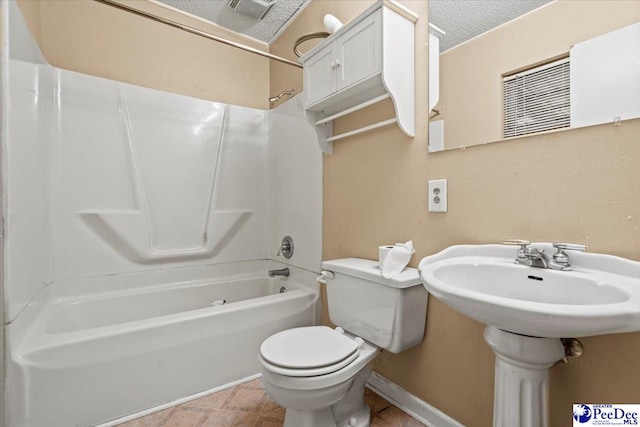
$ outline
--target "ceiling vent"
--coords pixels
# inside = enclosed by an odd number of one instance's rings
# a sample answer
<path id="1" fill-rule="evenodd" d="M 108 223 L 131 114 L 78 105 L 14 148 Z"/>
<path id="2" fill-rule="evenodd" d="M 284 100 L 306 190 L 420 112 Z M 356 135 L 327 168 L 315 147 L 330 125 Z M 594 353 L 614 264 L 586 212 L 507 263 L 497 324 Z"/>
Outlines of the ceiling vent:
<path id="1" fill-rule="evenodd" d="M 273 6 L 275 4 L 275 0 L 228 0 L 228 6 L 232 9 L 237 12 L 251 17 L 260 20 L 266 15 Z"/>

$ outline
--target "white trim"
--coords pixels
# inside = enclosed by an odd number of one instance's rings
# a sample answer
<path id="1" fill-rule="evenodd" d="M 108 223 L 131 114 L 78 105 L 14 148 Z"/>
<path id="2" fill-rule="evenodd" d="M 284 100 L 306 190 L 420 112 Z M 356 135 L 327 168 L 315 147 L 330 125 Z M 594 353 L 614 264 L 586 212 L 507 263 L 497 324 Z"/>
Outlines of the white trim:
<path id="1" fill-rule="evenodd" d="M 374 104 L 391 97 L 391 95 L 388 93 L 381 95 L 370 100 L 357 105 L 346 110 L 340 112 L 333 115 L 320 120 L 316 121 L 315 125 L 319 125 L 324 124 L 331 121 L 335 119 L 351 113 L 367 107 Z"/>
<path id="2" fill-rule="evenodd" d="M 394 0 L 382 0 L 382 4 L 389 9 L 399 14 L 415 24 L 418 21 L 419 17 L 416 13 Z"/>
<path id="3" fill-rule="evenodd" d="M 112 427 L 150 414 L 156 412 L 196 399 L 242 384 L 262 377 L 262 374 L 255 374 L 248 377 L 235 381 L 207 390 L 163 404 L 132 414 L 94 426 L 95 427 Z"/>
<path id="4" fill-rule="evenodd" d="M 446 32 L 441 29 L 433 24 L 429 22 L 428 26 L 429 28 L 429 33 L 433 34 L 438 37 L 440 38 L 446 35 Z"/>
<path id="5" fill-rule="evenodd" d="M 325 140 L 327 142 L 333 142 L 333 141 L 353 136 L 362 133 L 366 132 L 398 122 L 397 118 L 390 119 L 375 123 L 371 125 L 367 126 L 348 132 L 342 134 L 336 135 Z"/>
<path id="6" fill-rule="evenodd" d="M 370 389 L 384 398 L 401 410 L 415 418 L 417 420 L 429 427 L 464 427 L 463 425 L 441 411 L 418 398 L 375 372 L 373 372 L 366 384 Z"/>
<path id="7" fill-rule="evenodd" d="M 465 427 L 463 425 L 441 411 L 418 398 L 374 371 L 367 382 L 366 386 L 404 412 L 429 427 Z M 256 374 L 223 385 L 166 403 L 132 414 L 97 425 L 94 427 L 111 427 L 175 406 L 233 387 L 262 377 L 262 374 Z"/>

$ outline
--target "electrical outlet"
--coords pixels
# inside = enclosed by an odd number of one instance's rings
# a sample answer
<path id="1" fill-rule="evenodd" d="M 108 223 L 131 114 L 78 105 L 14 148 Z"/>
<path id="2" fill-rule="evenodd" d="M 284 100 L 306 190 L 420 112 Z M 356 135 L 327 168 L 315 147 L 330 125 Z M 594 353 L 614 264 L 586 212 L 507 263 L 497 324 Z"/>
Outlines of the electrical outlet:
<path id="1" fill-rule="evenodd" d="M 429 180 L 428 185 L 428 212 L 447 212 L 447 179 L 441 179 L 439 180 Z"/>

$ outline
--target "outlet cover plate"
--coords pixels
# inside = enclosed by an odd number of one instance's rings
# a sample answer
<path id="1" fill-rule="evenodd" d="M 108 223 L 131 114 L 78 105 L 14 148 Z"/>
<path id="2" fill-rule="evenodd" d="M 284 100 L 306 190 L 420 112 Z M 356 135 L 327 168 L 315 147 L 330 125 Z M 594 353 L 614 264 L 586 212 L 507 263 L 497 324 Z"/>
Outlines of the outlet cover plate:
<path id="1" fill-rule="evenodd" d="M 440 179 L 438 180 L 429 180 L 428 185 L 428 212 L 447 212 L 447 179 Z"/>

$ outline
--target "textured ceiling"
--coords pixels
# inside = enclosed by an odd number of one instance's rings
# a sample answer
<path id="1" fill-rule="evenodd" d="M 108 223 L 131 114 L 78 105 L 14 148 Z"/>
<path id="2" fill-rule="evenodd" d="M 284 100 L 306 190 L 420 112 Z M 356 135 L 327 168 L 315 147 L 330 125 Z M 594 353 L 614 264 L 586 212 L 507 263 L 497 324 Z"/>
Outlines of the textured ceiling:
<path id="1" fill-rule="evenodd" d="M 552 0 L 429 0 L 429 22 L 446 32 L 440 41 L 440 51 L 442 52 L 489 30 L 550 2 Z"/>
<path id="2" fill-rule="evenodd" d="M 173 7 L 217 24 L 231 30 L 257 39 L 269 43 L 278 31 L 295 13 L 305 2 L 305 0 L 276 0 L 275 4 L 262 20 L 258 20 L 234 11 L 228 5 L 228 0 L 158 0 L 161 2 Z"/>
<path id="3" fill-rule="evenodd" d="M 429 0 L 429 21 L 447 33 L 440 41 L 441 51 L 448 49 L 552 1 L 553 0 Z M 212 22 L 236 32 L 270 43 L 281 28 L 305 4 L 306 0 L 275 0 L 275 4 L 261 21 L 236 12 L 228 7 L 228 0 L 159 0 L 160 2 Z M 358 1 L 356 0 L 341 0 L 345 1 Z"/>

